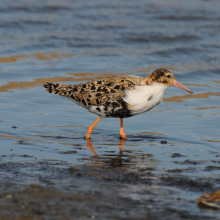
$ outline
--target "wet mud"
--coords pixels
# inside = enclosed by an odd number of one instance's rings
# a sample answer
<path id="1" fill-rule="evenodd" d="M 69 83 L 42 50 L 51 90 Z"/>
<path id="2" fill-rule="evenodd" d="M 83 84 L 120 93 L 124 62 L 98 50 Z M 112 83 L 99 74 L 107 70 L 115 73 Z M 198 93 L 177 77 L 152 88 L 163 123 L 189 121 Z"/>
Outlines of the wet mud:
<path id="1" fill-rule="evenodd" d="M 105 151 L 106 155 L 101 156 L 97 155 L 81 159 L 88 162 L 83 165 L 73 165 L 57 160 L 28 160 L 25 162 L 11 162 L 1 163 L 0 169 L 1 175 L 0 194 L 0 213 L 1 219 L 17 219 L 21 220 L 26 219 L 74 219 L 138 219 L 144 219 L 148 220 L 161 219 L 220 219 L 212 214 L 219 213 L 219 210 L 211 211 L 212 215 L 197 207 L 195 194 L 214 190 L 220 179 L 213 176 L 208 178 L 195 175 L 197 169 L 194 163 L 188 162 L 189 166 L 185 169 L 175 169 L 161 170 L 155 166 L 147 166 L 143 167 L 136 165 L 148 161 L 149 165 L 153 165 L 157 161 L 152 154 L 134 153 L 121 148 L 118 155 L 110 151 Z M 185 197 L 184 192 L 195 195 L 190 199 Z M 219 169 L 213 165 L 211 169 Z M 21 155 L 21 157 L 30 157 L 27 155 Z M 65 153 L 73 153 L 68 151 Z M 187 171 L 187 175 L 183 173 Z"/>

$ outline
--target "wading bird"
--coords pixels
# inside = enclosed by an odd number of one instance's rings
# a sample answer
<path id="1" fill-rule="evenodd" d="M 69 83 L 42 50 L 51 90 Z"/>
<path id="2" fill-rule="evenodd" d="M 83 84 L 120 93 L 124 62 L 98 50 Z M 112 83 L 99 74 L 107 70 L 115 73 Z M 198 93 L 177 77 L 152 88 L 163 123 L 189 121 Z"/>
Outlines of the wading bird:
<path id="1" fill-rule="evenodd" d="M 165 90 L 170 86 L 176 86 L 192 94 L 193 92 L 177 81 L 175 79 L 172 73 L 164 69 L 157 69 L 145 78 L 137 76 L 113 76 L 95 79 L 88 82 L 76 85 L 69 85 L 50 83 L 45 84 L 44 86 L 49 93 L 57 94 L 70 99 L 79 105 L 83 106 L 91 112 L 96 114 L 100 117 L 88 128 L 86 139 L 89 139 L 95 126 L 103 117 L 108 118 L 120 118 L 120 135 L 122 139 L 126 138 L 123 126 L 123 118 L 130 117 L 150 110 L 162 102 Z"/>

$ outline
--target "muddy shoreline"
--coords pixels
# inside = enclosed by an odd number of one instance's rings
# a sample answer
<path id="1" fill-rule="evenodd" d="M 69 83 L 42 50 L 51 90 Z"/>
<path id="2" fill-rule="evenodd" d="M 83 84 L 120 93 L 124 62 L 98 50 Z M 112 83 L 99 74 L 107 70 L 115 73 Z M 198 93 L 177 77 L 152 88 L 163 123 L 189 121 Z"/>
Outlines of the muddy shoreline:
<path id="1" fill-rule="evenodd" d="M 151 166 L 143 168 L 137 166 L 136 161 L 140 163 L 148 160 L 150 164 L 155 160 L 153 155 L 149 154 L 138 154 L 130 156 L 125 151 L 124 154 L 113 157 L 109 155 L 107 157 L 95 155 L 84 159 L 88 161 L 85 165 L 69 165 L 65 162 L 53 160 L 32 160 L 24 162 L 13 162 L 1 163 L 0 206 L 0 213 L 1 219 L 17 219 L 21 220 L 26 219 L 112 219 L 144 219 L 148 220 L 161 219 L 219 219 L 217 216 L 218 211 L 212 210 L 210 215 L 210 210 L 202 209 L 198 208 L 196 204 L 196 198 L 188 199 L 184 196 L 184 192 L 191 193 L 202 193 L 216 189 L 215 185 L 219 180 L 218 178 L 192 177 L 182 174 L 181 169 L 166 170 L 165 172 Z M 185 163 L 189 163 L 193 173 L 195 172 L 196 165 L 186 160 Z"/>

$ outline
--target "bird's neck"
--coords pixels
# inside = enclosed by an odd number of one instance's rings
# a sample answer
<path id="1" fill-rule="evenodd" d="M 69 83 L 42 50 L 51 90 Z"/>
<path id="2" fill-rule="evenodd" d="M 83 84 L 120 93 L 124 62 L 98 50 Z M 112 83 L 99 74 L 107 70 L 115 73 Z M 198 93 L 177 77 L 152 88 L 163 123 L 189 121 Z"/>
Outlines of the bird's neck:
<path id="1" fill-rule="evenodd" d="M 142 79 L 142 85 L 151 85 L 152 81 L 153 82 L 151 78 L 150 77 L 150 76 L 147 77 Z"/>

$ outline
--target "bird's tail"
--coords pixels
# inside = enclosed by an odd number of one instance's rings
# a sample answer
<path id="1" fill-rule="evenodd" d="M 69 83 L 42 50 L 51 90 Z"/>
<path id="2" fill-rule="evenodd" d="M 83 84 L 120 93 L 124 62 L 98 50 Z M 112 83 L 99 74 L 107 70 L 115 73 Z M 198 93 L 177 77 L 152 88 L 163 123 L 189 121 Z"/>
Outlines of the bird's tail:
<path id="1" fill-rule="evenodd" d="M 72 85 L 57 84 L 55 83 L 48 83 L 43 86 L 45 87 L 47 92 L 60 95 L 63 96 L 67 96 L 72 95 L 70 94 L 74 91 L 74 87 L 76 86 Z"/>
<path id="2" fill-rule="evenodd" d="M 50 83 L 48 83 L 43 86 L 45 87 L 47 92 L 51 93 L 56 94 L 60 91 L 59 86 L 61 84 Z"/>

